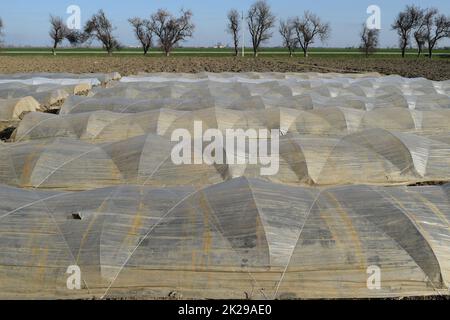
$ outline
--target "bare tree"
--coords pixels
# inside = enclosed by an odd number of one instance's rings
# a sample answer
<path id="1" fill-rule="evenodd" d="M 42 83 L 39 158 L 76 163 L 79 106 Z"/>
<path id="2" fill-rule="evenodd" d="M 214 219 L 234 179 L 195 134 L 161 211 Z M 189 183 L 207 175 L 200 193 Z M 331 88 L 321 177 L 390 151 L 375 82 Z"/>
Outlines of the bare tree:
<path id="1" fill-rule="evenodd" d="M 424 13 L 423 11 L 420 24 L 414 32 L 413 36 L 417 46 L 418 57 L 420 57 L 424 47 L 426 43 L 426 30 L 424 22 Z"/>
<path id="2" fill-rule="evenodd" d="M 112 25 L 112 24 L 106 16 L 103 10 L 100 10 L 97 14 L 93 15 L 90 20 L 88 20 L 85 26 L 84 31 L 86 35 L 84 41 L 89 38 L 94 38 L 101 42 L 103 46 L 103 48 L 107 51 L 109 55 L 112 55 L 113 51 L 120 48 L 121 46 L 117 39 L 114 37 L 113 32 L 115 28 Z"/>
<path id="3" fill-rule="evenodd" d="M 439 13 L 437 9 L 431 8 L 426 11 L 423 18 L 424 31 L 425 41 L 428 47 L 429 54 L 429 58 L 432 59 L 432 53 L 435 47 L 440 40 L 444 38 L 449 37 L 450 33 L 450 17 L 446 17 L 445 15 Z"/>
<path id="4" fill-rule="evenodd" d="M 420 23 L 423 17 L 423 11 L 419 8 L 413 5 L 414 6 L 407 6 L 404 11 L 400 12 L 392 25 L 392 29 L 397 31 L 397 33 L 399 36 L 399 43 L 402 54 L 402 57 L 405 57 L 406 49 L 409 44 L 410 44 L 411 34 L 414 28 L 416 28 Z"/>
<path id="5" fill-rule="evenodd" d="M 418 8 L 419 12 L 418 17 L 419 15 L 418 20 L 414 29 L 413 36 L 415 42 L 417 47 L 418 57 L 420 57 L 426 42 L 426 35 L 425 20 L 425 16 L 427 12 L 427 10 Z"/>
<path id="6" fill-rule="evenodd" d="M 195 27 L 191 20 L 193 15 L 191 11 L 181 11 L 181 16 L 177 18 L 167 11 L 160 8 L 156 13 L 151 16 L 149 27 L 152 32 L 159 38 L 159 43 L 166 56 L 169 56 L 174 46 L 181 41 L 183 41 L 187 38 L 192 37 Z"/>
<path id="7" fill-rule="evenodd" d="M 133 27 L 136 38 L 140 41 L 142 47 L 145 55 L 147 54 L 152 45 L 152 37 L 153 35 L 150 26 L 150 21 L 143 19 L 145 20 L 143 20 L 139 18 L 133 18 L 128 20 L 129 22 Z"/>
<path id="8" fill-rule="evenodd" d="M 76 30 L 72 30 L 68 28 L 61 17 L 57 17 L 50 15 L 50 22 L 51 28 L 49 34 L 53 41 L 52 52 L 56 56 L 56 49 L 66 38 L 72 46 L 88 41 L 89 35 L 83 32 Z"/>
<path id="9" fill-rule="evenodd" d="M 329 36 L 331 32 L 330 24 L 326 23 L 323 23 L 318 16 L 310 12 L 306 11 L 301 19 L 297 17 L 294 22 L 295 30 L 297 37 L 298 42 L 302 49 L 306 58 L 308 56 L 308 52 L 310 45 L 314 43 L 318 37 L 321 41 L 325 41 Z"/>
<path id="10" fill-rule="evenodd" d="M 417 47 L 417 56 L 420 57 L 422 53 L 424 47 L 426 43 L 426 34 L 424 29 L 419 29 L 414 32 L 414 37 Z"/>
<path id="11" fill-rule="evenodd" d="M 50 22 L 51 28 L 49 32 L 50 37 L 53 41 L 52 50 L 53 55 L 56 55 L 56 50 L 59 44 L 61 44 L 67 36 L 69 32 L 68 28 L 61 17 L 51 16 L 50 17 Z"/>
<path id="12" fill-rule="evenodd" d="M 238 56 L 239 52 L 239 33 L 241 29 L 240 16 L 239 12 L 234 9 L 230 11 L 229 12 L 227 16 L 228 20 L 227 31 L 229 33 L 233 36 L 233 40 L 235 53 L 235 56 Z"/>
<path id="13" fill-rule="evenodd" d="M 298 45 L 298 40 L 295 36 L 295 28 L 294 23 L 292 19 L 288 19 L 287 21 L 282 20 L 280 21 L 279 32 L 281 34 L 283 41 L 283 46 L 287 48 L 289 51 L 290 57 L 292 57 Z"/>
<path id="14" fill-rule="evenodd" d="M 67 33 L 66 38 L 72 46 L 76 46 L 80 44 L 84 43 L 89 40 L 90 37 L 91 36 L 83 32 L 76 30 L 69 30 L 68 35 Z"/>
<path id="15" fill-rule="evenodd" d="M 4 33 L 3 32 L 4 26 L 3 21 L 0 17 L 0 44 L 2 44 L 3 40 Z"/>
<path id="16" fill-rule="evenodd" d="M 268 3 L 264 0 L 259 0 L 252 5 L 248 12 L 247 17 L 247 22 L 251 36 L 252 40 L 254 55 L 257 58 L 260 46 L 260 45 L 272 37 L 270 30 L 274 27 L 276 18 L 271 12 L 271 9 Z"/>
<path id="17" fill-rule="evenodd" d="M 360 49 L 366 56 L 367 57 L 371 54 L 375 52 L 378 46 L 379 40 L 379 30 L 375 29 L 369 29 L 366 24 L 364 22 L 363 27 L 360 35 L 361 39 L 361 42 Z"/>

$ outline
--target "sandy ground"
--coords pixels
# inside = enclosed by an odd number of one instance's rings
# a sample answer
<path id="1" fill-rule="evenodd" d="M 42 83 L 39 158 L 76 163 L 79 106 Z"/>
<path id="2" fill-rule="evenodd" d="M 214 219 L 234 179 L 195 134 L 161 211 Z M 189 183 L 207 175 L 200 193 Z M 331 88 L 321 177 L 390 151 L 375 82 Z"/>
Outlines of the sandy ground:
<path id="1" fill-rule="evenodd" d="M 123 75 L 135 74 L 139 72 L 184 72 L 191 73 L 207 71 L 212 72 L 308 72 L 378 72 L 382 74 L 396 74 L 407 77 L 424 77 L 434 80 L 450 80 L 450 58 L 436 58 L 430 61 L 426 58 L 418 59 L 410 58 L 403 60 L 399 58 L 391 58 L 337 57 L 333 58 L 327 57 L 311 57 L 307 59 L 297 58 L 261 57 L 257 59 L 250 58 L 216 57 L 138 57 L 122 56 L 124 57 L 62 56 L 58 57 L 48 56 L 0 56 L 0 73 L 60 72 L 83 73 L 108 72 L 118 71 Z"/>

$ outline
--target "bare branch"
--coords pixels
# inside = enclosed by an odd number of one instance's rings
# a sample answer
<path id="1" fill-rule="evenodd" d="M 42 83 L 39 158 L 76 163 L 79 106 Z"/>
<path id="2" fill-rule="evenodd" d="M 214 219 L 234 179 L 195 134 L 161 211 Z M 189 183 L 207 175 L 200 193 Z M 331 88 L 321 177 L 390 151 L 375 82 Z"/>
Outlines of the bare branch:
<path id="1" fill-rule="evenodd" d="M 66 37 L 69 33 L 69 30 L 63 21 L 61 17 L 56 17 L 51 15 L 50 18 L 50 22 L 51 28 L 49 32 L 50 37 L 53 41 L 52 52 L 55 56 L 56 54 L 56 50 L 59 44 L 61 44 Z"/>
<path id="2" fill-rule="evenodd" d="M 283 46 L 287 48 L 289 51 L 290 57 L 292 57 L 295 50 L 298 46 L 298 40 L 295 36 L 295 28 L 294 21 L 293 19 L 289 19 L 286 21 L 282 20 L 280 21 L 279 32 L 282 37 L 283 41 Z"/>
<path id="3" fill-rule="evenodd" d="M 404 11 L 400 12 L 392 25 L 392 29 L 397 31 L 399 38 L 399 43 L 402 53 L 402 57 L 405 57 L 406 49 L 410 42 L 411 34 L 414 28 L 417 28 L 420 24 L 423 17 L 423 10 L 413 5 L 414 6 L 407 6 Z"/>
<path id="4" fill-rule="evenodd" d="M 322 42 L 327 40 L 331 32 L 330 24 L 321 22 L 319 17 L 312 13 L 306 11 L 301 19 L 297 17 L 294 22 L 294 24 L 298 42 L 302 49 L 305 57 L 307 57 L 309 48 L 311 44 L 315 43 L 316 39 L 319 38 Z"/>
<path id="5" fill-rule="evenodd" d="M 239 33 L 241 29 L 240 16 L 239 12 L 234 9 L 230 11 L 229 12 L 227 16 L 228 20 L 227 31 L 229 33 L 233 36 L 234 47 L 235 51 L 235 56 L 238 56 L 239 52 Z"/>
<path id="6" fill-rule="evenodd" d="M 271 8 L 265 0 L 259 0 L 252 5 L 248 12 L 247 17 L 247 22 L 249 29 L 251 35 L 254 53 L 255 58 L 258 54 L 260 45 L 271 38 L 273 34 L 269 31 L 274 27 L 276 18 L 271 12 Z"/>
<path id="7" fill-rule="evenodd" d="M 72 46 L 76 46 L 80 44 L 84 43 L 89 40 L 90 36 L 87 34 L 83 32 L 75 30 L 69 30 L 68 34 L 66 35 L 66 39 L 69 41 Z"/>
<path id="8" fill-rule="evenodd" d="M 426 44 L 427 32 L 425 24 L 425 15 L 426 11 L 422 9 L 421 16 L 421 17 L 418 25 L 414 31 L 413 35 L 415 40 L 418 51 L 418 58 L 421 55 L 423 48 Z"/>
<path id="9" fill-rule="evenodd" d="M 428 47 L 429 53 L 429 58 L 432 59 L 432 53 L 435 47 L 440 40 L 449 36 L 450 32 L 450 17 L 446 17 L 445 15 L 439 14 L 438 9 L 432 8 L 426 10 L 423 19 L 423 34 L 425 38 L 425 41 Z"/>
<path id="10" fill-rule="evenodd" d="M 3 32 L 4 28 L 4 24 L 2 19 L 0 17 L 0 45 L 4 44 L 3 43 L 4 31 Z"/>
<path id="11" fill-rule="evenodd" d="M 191 20 L 193 15 L 191 11 L 181 11 L 181 16 L 177 18 L 167 11 L 160 8 L 156 13 L 151 16 L 149 28 L 159 39 L 159 43 L 166 56 L 169 56 L 174 46 L 181 41 L 185 41 L 187 38 L 192 37 L 195 27 Z"/>
<path id="12" fill-rule="evenodd" d="M 129 22 L 133 27 L 136 38 L 139 40 L 144 51 L 144 55 L 146 55 L 152 45 L 152 37 L 153 35 L 150 26 L 150 21 L 146 20 L 143 20 L 139 18 L 133 18 L 128 20 Z"/>
<path id="13" fill-rule="evenodd" d="M 360 50 L 365 53 L 366 57 L 375 52 L 378 46 L 379 40 L 379 30 L 375 29 L 369 29 L 365 23 L 364 22 L 363 27 L 360 36 L 361 37 L 361 41 Z"/>
<path id="14" fill-rule="evenodd" d="M 114 37 L 112 33 L 114 29 L 111 23 L 106 16 L 103 10 L 100 10 L 97 14 L 93 15 L 87 22 L 84 29 L 86 36 L 86 40 L 89 36 L 89 38 L 94 38 L 101 42 L 105 50 L 111 55 L 114 50 L 122 48 L 117 39 Z"/>

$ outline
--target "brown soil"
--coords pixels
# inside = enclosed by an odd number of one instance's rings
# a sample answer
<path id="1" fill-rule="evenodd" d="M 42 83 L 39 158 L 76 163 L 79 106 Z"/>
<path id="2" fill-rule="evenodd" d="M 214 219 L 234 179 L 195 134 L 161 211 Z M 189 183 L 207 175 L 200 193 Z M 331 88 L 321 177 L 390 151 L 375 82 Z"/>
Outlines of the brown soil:
<path id="1" fill-rule="evenodd" d="M 419 182 L 412 184 L 408 185 L 408 187 L 423 186 L 439 186 L 444 185 L 448 183 L 448 181 L 427 181 L 423 182 Z"/>
<path id="2" fill-rule="evenodd" d="M 206 72 L 378 72 L 382 74 L 396 74 L 407 77 L 423 77 L 434 80 L 450 80 L 450 59 L 442 58 L 436 58 L 430 61 L 425 58 L 419 59 L 382 58 L 346 57 L 311 57 L 307 59 L 274 57 L 247 58 L 221 57 L 141 57 L 117 56 L 113 57 L 73 56 L 56 57 L 50 56 L 0 56 L 0 73 L 60 72 L 82 73 L 111 72 L 117 71 L 123 75 L 135 74 L 139 72 L 184 72 L 189 73 Z"/>
<path id="3" fill-rule="evenodd" d="M 16 128 L 14 127 L 6 127 L 8 128 L 1 129 L 0 134 L 0 140 L 5 142 L 9 142 L 13 133 Z"/>

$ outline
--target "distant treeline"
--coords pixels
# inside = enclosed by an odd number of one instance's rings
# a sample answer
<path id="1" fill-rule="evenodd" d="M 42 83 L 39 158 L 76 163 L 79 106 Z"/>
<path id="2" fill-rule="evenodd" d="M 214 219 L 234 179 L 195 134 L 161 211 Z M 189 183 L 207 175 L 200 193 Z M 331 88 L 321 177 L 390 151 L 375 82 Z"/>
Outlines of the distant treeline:
<path id="1" fill-rule="evenodd" d="M 391 27 L 398 35 L 400 52 L 404 58 L 408 48 L 416 47 L 418 57 L 426 50 L 430 58 L 442 39 L 450 37 L 450 17 L 440 13 L 436 8 L 421 8 L 414 5 L 410 5 L 397 15 Z M 167 56 L 185 40 L 193 36 L 195 28 L 192 10 L 182 10 L 178 16 L 163 9 L 159 9 L 147 19 L 135 17 L 128 20 L 145 56 L 153 46 L 159 47 Z M 240 47 L 245 36 L 244 25 L 248 31 L 252 44 L 253 54 L 256 58 L 261 50 L 262 45 L 272 37 L 277 20 L 266 0 L 259 0 L 251 5 L 246 14 L 233 9 L 228 12 L 226 30 L 232 36 L 234 53 L 237 57 L 242 51 Z M 81 30 L 70 30 L 61 17 L 50 16 L 50 30 L 49 34 L 53 42 L 52 51 L 55 56 L 57 50 L 66 39 L 72 47 L 88 47 L 93 40 L 98 40 L 109 55 L 123 47 L 113 34 L 115 29 L 103 10 L 101 10 L 89 19 Z M 283 40 L 282 46 L 287 49 L 291 57 L 300 48 L 306 58 L 309 54 L 311 46 L 319 40 L 323 42 L 330 38 L 331 30 L 330 24 L 321 20 L 316 14 L 306 11 L 303 15 L 286 19 L 280 19 L 278 23 L 278 30 Z M 358 49 L 367 56 L 375 52 L 379 45 L 379 30 L 372 28 L 363 23 L 360 35 L 360 43 Z M 4 35 L 4 25 L 0 17 L 0 44 Z"/>

